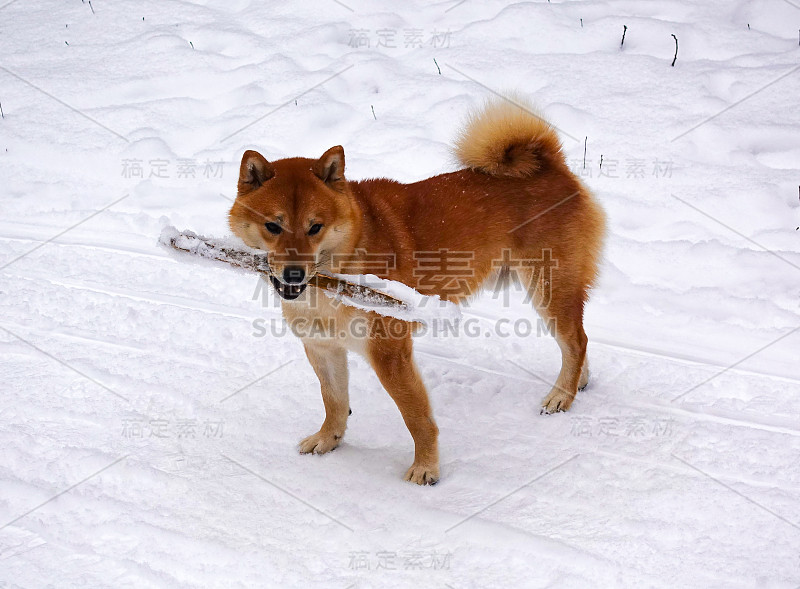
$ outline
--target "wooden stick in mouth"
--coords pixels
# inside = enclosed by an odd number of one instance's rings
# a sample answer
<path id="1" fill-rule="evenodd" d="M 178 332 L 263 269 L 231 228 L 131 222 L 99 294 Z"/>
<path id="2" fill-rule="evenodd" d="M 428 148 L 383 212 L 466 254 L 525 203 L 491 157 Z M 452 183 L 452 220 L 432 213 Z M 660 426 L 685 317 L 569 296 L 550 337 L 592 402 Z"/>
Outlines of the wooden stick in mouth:
<path id="1" fill-rule="evenodd" d="M 196 255 L 206 259 L 223 262 L 231 266 L 258 273 L 268 277 L 272 276 L 269 266 L 267 252 L 259 250 L 245 250 L 228 244 L 221 240 L 200 236 L 190 231 L 179 231 L 173 228 L 165 228 L 160 238 L 161 243 L 176 250 Z M 318 272 L 307 282 L 310 286 L 334 292 L 341 297 L 347 297 L 360 301 L 368 301 L 370 305 L 406 309 L 408 305 L 403 301 L 381 291 L 362 284 L 355 283 L 330 275 Z"/>

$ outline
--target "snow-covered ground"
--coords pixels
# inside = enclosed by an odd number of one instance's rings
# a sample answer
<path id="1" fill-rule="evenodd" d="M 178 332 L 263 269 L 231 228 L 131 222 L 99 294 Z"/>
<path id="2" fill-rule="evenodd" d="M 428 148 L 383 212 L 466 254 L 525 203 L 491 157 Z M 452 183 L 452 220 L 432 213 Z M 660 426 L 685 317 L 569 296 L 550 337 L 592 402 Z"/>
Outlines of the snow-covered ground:
<path id="1" fill-rule="evenodd" d="M 0 588 L 17 587 L 655 587 L 797 587 L 800 583 L 800 361 L 800 174 L 800 4 L 786 0 L 686 0 L 365 2 L 190 2 L 16 1 L 0 6 L 0 349 Z M 300 456 L 295 444 L 320 426 L 323 413 L 317 382 L 298 341 L 280 331 L 279 311 L 269 291 L 263 301 L 256 277 L 178 262 L 155 245 L 164 223 L 223 236 L 242 151 L 254 147 L 269 157 L 321 155 L 331 145 L 344 145 L 349 178 L 383 175 L 409 182 L 454 168 L 448 147 L 466 111 L 497 91 L 529 95 L 559 127 L 572 167 L 584 175 L 609 213 L 610 231 L 603 277 L 586 312 L 593 380 L 568 413 L 540 417 L 538 405 L 558 371 L 559 356 L 553 339 L 535 334 L 535 318 L 515 293 L 505 307 L 487 295 L 464 311 L 480 329 L 457 337 L 423 336 L 417 343 L 417 361 L 428 385 L 441 433 L 442 481 L 431 489 L 401 481 L 414 449 L 399 413 L 362 358 L 351 358 L 351 418 L 344 444 L 329 456 Z"/>

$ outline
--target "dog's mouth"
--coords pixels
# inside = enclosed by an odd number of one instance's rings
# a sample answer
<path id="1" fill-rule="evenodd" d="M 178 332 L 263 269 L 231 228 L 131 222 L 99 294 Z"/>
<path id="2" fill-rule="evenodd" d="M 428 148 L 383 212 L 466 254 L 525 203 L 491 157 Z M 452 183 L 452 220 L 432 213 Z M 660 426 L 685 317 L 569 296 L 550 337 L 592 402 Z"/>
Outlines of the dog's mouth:
<path id="1" fill-rule="evenodd" d="M 281 282 L 273 276 L 270 276 L 270 280 L 277 293 L 285 300 L 293 300 L 297 298 L 302 294 L 308 283 L 298 284 L 285 284 Z"/>

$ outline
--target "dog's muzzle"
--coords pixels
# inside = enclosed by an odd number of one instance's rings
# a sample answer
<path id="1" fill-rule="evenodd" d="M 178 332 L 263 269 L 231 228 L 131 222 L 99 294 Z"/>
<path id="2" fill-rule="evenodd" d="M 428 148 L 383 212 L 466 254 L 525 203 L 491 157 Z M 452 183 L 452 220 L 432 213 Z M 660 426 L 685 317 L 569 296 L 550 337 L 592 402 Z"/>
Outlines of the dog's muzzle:
<path id="1" fill-rule="evenodd" d="M 285 284 L 281 282 L 274 276 L 270 274 L 270 280 L 277 293 L 285 300 L 293 300 L 299 297 L 307 287 L 307 283 L 297 284 Z"/>

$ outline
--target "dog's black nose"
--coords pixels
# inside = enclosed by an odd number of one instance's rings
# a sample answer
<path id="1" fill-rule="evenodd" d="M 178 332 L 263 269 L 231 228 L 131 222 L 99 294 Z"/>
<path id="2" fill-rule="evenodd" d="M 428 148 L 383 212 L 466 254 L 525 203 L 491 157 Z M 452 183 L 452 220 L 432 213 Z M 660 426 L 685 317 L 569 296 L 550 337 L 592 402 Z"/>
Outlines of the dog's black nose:
<path id="1" fill-rule="evenodd" d="M 283 278 L 285 283 L 290 284 L 295 284 L 302 283 L 305 277 L 305 272 L 303 268 L 299 267 L 290 267 L 285 268 L 283 272 Z"/>

